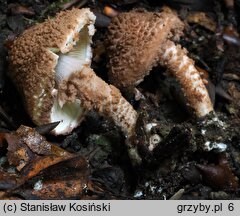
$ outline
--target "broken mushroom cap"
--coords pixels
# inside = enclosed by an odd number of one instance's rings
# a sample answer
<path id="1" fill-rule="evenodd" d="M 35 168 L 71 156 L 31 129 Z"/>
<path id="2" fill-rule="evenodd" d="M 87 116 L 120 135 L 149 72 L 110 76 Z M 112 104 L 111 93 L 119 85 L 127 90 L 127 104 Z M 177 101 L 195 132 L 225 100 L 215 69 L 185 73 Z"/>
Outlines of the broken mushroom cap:
<path id="1" fill-rule="evenodd" d="M 137 85 L 143 80 L 145 76 L 149 74 L 152 68 L 158 64 L 159 58 L 159 53 L 161 49 L 161 45 L 169 38 L 177 39 L 181 36 L 184 25 L 183 23 L 173 11 L 165 8 L 163 12 L 159 13 L 140 11 L 140 10 L 122 13 L 113 19 L 108 29 L 109 30 L 106 41 L 108 49 L 109 61 L 108 68 L 109 66 L 109 76 L 110 82 L 121 89 L 133 87 Z"/>
<path id="2" fill-rule="evenodd" d="M 57 99 L 58 86 L 63 80 L 68 78 L 72 73 L 82 69 L 85 66 L 90 66 L 92 54 L 91 47 L 91 43 L 92 37 L 95 31 L 94 24 L 95 20 L 95 16 L 88 8 L 78 9 L 74 9 L 58 13 L 55 18 L 49 19 L 26 30 L 15 40 L 9 52 L 10 64 L 10 76 L 23 97 L 24 103 L 27 111 L 34 123 L 38 125 L 49 123 L 57 121 L 61 121 L 54 131 L 55 134 L 66 134 L 71 132 L 80 122 L 84 114 L 84 109 L 82 109 L 80 99 L 69 103 L 61 104 Z"/>

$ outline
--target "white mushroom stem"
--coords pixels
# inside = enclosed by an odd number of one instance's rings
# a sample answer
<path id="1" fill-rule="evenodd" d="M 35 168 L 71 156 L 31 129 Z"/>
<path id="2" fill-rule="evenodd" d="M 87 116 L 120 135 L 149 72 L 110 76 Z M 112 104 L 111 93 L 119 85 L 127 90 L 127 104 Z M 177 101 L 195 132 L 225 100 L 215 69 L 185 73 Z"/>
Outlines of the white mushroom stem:
<path id="1" fill-rule="evenodd" d="M 210 99 L 208 92 L 199 73 L 194 65 L 194 61 L 187 56 L 187 51 L 179 45 L 175 45 L 173 41 L 168 40 L 162 45 L 161 49 L 160 58 L 159 58 L 162 65 L 166 66 L 176 78 L 180 84 L 182 88 L 185 97 L 187 101 L 189 106 L 193 109 L 198 117 L 202 117 L 208 114 L 213 110 L 213 106 Z"/>
<path id="2" fill-rule="evenodd" d="M 88 110 L 95 110 L 101 115 L 108 118 L 112 119 L 116 125 L 120 127 L 127 137 L 131 136 L 134 130 L 137 119 L 137 113 L 124 97 L 123 97 L 118 89 L 111 85 L 109 85 L 96 75 L 92 69 L 85 66 L 81 71 L 75 73 L 70 76 L 67 81 L 63 81 L 59 87 L 59 99 L 61 102 L 72 101 L 79 99 L 81 102 L 81 106 Z"/>

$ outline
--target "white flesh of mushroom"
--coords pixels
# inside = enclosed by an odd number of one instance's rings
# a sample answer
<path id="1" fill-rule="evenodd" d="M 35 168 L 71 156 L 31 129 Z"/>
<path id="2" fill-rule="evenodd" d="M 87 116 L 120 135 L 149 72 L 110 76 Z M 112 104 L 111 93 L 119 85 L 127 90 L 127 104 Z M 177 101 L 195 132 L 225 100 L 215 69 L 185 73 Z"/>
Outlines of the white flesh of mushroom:
<path id="1" fill-rule="evenodd" d="M 54 48 L 49 50 L 55 55 L 58 60 L 57 64 L 55 68 L 55 77 L 57 85 L 67 78 L 73 73 L 81 70 L 85 66 L 90 66 L 91 62 L 92 54 L 91 45 L 92 37 L 95 31 L 94 25 L 95 17 L 93 13 L 89 12 L 84 20 L 82 19 L 79 20 L 79 24 L 74 31 L 70 33 L 68 37 L 64 47 L 62 47 L 60 52 L 53 52 Z M 54 104 L 52 108 L 50 117 L 52 122 L 60 121 L 59 125 L 53 131 L 56 135 L 61 134 L 66 134 L 70 132 L 73 128 L 77 127 L 84 116 L 85 110 L 81 106 L 81 101 L 77 99 L 77 100 L 71 103 L 67 102 L 63 103 L 57 99 L 57 89 L 54 89 L 53 93 L 52 93 L 55 97 Z M 76 37 L 76 31 L 77 33 L 79 37 Z"/>

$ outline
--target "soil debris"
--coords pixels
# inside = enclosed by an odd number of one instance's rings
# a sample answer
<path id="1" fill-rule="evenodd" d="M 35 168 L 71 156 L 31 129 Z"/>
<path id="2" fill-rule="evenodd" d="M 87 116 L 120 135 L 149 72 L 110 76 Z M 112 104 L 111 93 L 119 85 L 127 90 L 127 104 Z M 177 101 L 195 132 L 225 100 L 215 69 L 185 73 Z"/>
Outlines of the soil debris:
<path id="1" fill-rule="evenodd" d="M 212 199 L 239 199 L 240 195 L 239 185 L 240 173 L 240 60 L 240 1 L 226 0 L 166 0 L 162 1 L 146 0 L 104 0 L 100 1 L 80 0 L 28 0 L 20 1 L 12 0 L 11 3 L 1 0 L 0 9 L 0 170 L 0 199 L 138 199 L 156 199 L 160 200 L 169 199 L 191 200 Z M 193 116 L 181 86 L 171 74 L 172 68 L 163 64 L 152 64 L 146 77 L 141 77 L 141 82 L 135 83 L 131 91 L 123 86 L 121 94 L 136 113 L 137 122 L 131 138 L 127 138 L 121 129 L 92 109 L 85 115 L 81 125 L 73 130 L 70 134 L 55 136 L 51 133 L 61 122 L 55 121 L 49 124 L 36 126 L 27 115 L 20 96 L 8 76 L 10 72 L 8 52 L 14 41 L 26 29 L 48 18 L 53 18 L 59 11 L 88 7 L 96 16 L 96 32 L 92 40 L 93 55 L 91 67 L 99 78 L 109 85 L 114 85 L 110 76 L 108 64 L 113 51 L 105 41 L 110 37 L 109 29 L 115 20 L 127 13 L 152 13 L 155 20 L 166 8 L 166 4 L 176 15 L 186 29 L 175 39 L 173 30 L 167 33 L 172 42 L 178 42 L 177 47 L 188 51 L 188 57 L 195 66 L 211 100 L 213 111 L 206 116 Z M 123 30 L 119 22 L 112 35 L 116 53 L 125 50 L 116 40 L 120 38 L 119 32 Z M 118 70 L 123 71 L 124 68 L 135 71 L 125 63 L 131 60 L 133 50 L 129 49 L 124 55 L 129 57 Z M 124 46 L 133 47 L 131 41 L 137 38 L 136 33 L 125 36 Z M 142 48 L 138 54 L 138 60 L 150 53 Z M 172 47 L 168 53 L 170 62 L 176 57 Z M 137 48 L 143 47 L 144 38 L 138 38 Z M 131 81 L 127 78 L 118 80 L 115 85 Z M 126 23 L 126 29 L 132 28 L 132 23 Z M 137 161 L 133 165 L 131 156 Z M 182 63 L 179 59 L 175 67 Z M 143 65 L 140 61 L 135 67 Z M 97 94 L 103 93 L 97 88 Z M 159 44 L 155 43 L 157 49 Z"/>

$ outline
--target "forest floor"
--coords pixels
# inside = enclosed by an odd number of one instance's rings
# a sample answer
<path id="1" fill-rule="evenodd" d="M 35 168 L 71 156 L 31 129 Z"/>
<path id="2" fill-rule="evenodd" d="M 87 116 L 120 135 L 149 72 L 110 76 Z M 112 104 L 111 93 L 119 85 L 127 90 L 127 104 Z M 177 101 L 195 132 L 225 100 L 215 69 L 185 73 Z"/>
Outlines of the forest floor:
<path id="1" fill-rule="evenodd" d="M 240 36 L 240 1 L 200 0 L 167 0 L 163 1 L 145 0 L 72 0 L 57 1 L 45 0 L 14 0 L 8 1 L 0 0 L 0 199 L 191 199 L 240 199 L 239 181 L 240 177 Z M 151 72 L 137 88 L 143 97 L 126 96 L 139 114 L 138 124 L 136 130 L 136 139 L 142 146 L 156 145 L 154 151 L 142 152 L 143 162 L 138 166 L 133 166 L 128 156 L 125 146 L 125 139 L 120 130 L 109 121 L 101 117 L 96 112 L 90 112 L 80 126 L 69 135 L 56 137 L 47 133 L 54 126 L 46 125 L 36 128 L 25 112 L 21 98 L 8 76 L 8 44 L 26 29 L 38 22 L 41 22 L 48 17 L 53 17 L 57 12 L 74 7 L 90 7 L 97 17 L 96 26 L 97 30 L 93 38 L 93 58 L 92 67 L 99 76 L 108 82 L 107 67 L 108 58 L 104 41 L 111 18 L 122 12 L 138 8 L 158 12 L 164 4 L 177 10 L 178 14 L 187 26 L 185 33 L 180 42 L 188 51 L 190 56 L 200 70 L 207 74 L 208 80 L 207 89 L 214 105 L 214 109 L 217 117 L 209 116 L 202 119 L 198 119 L 189 113 L 178 85 L 165 68 L 159 66 L 154 68 Z M 31 139 L 39 143 L 42 149 L 38 152 Z M 45 149 L 43 139 L 52 145 L 51 150 Z M 148 132 L 144 129 L 150 125 L 154 125 Z"/>

